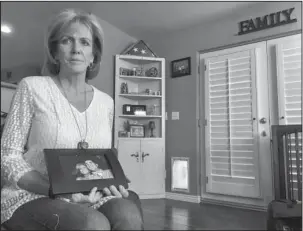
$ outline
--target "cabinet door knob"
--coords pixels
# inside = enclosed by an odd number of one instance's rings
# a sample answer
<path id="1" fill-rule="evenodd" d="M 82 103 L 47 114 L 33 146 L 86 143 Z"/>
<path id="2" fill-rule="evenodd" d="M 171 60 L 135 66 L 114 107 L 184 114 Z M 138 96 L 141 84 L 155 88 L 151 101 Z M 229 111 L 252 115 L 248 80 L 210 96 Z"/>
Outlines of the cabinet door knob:
<path id="1" fill-rule="evenodd" d="M 137 151 L 136 154 L 131 154 L 131 157 L 136 157 L 137 158 L 137 162 L 139 162 L 139 155 Z"/>
<path id="2" fill-rule="evenodd" d="M 144 162 L 144 158 L 147 156 L 151 155 L 148 153 L 144 154 L 146 153 L 142 152 L 142 162 Z"/>

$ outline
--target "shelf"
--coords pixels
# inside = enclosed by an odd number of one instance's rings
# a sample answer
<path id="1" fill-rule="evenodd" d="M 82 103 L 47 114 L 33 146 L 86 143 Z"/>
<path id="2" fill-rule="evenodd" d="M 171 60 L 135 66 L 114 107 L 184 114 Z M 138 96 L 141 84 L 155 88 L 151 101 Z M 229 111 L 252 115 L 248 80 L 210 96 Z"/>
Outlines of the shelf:
<path id="1" fill-rule="evenodd" d="M 148 57 L 141 56 L 129 55 L 117 55 L 117 57 L 119 57 L 121 59 L 128 59 L 139 60 L 154 61 L 163 61 L 164 59 L 164 58 Z"/>
<path id="2" fill-rule="evenodd" d="M 136 140 L 140 139 L 147 140 L 155 140 L 164 139 L 161 137 L 136 137 L 138 138 L 134 137 L 117 137 L 118 139 L 127 140 Z"/>
<path id="3" fill-rule="evenodd" d="M 120 78 L 131 79 L 135 79 L 150 80 L 162 80 L 162 77 L 155 77 L 139 76 L 132 76 L 120 75 L 119 74 Z"/>
<path id="4" fill-rule="evenodd" d="M 165 83 L 166 79 L 165 72 L 165 58 L 147 57 L 143 57 L 128 55 L 115 55 L 115 72 L 114 79 L 115 91 L 115 100 L 114 131 L 114 142 L 116 145 L 119 141 L 123 142 L 122 149 L 135 148 L 138 147 L 130 147 L 139 145 L 139 151 L 141 142 L 144 141 L 147 145 L 151 145 L 151 149 L 157 152 L 160 150 L 164 150 L 165 130 L 165 118 L 164 109 L 166 93 L 165 92 Z M 144 125 L 145 137 L 119 137 L 119 132 L 124 130 L 127 120 L 131 125 L 134 121 L 138 124 Z M 123 105 L 146 105 L 146 115 L 138 113 L 128 113 L 132 115 L 123 114 Z M 152 133 L 156 136 L 154 137 L 150 137 L 150 130 L 146 130 L 149 126 L 149 122 L 155 122 L 155 128 Z M 157 68 L 158 73 L 154 72 L 154 77 L 149 77 L 149 71 L 152 67 Z M 133 132 L 142 132 L 142 130 L 138 131 L 134 128 Z M 135 69 L 140 72 L 134 72 Z M 127 84 L 126 88 L 123 84 Z"/>
<path id="5" fill-rule="evenodd" d="M 146 119 L 151 118 L 162 118 L 162 116 L 158 115 L 148 115 L 144 116 L 130 115 L 119 115 L 120 118 L 130 118 L 143 119 L 148 118 Z"/>
<path id="6" fill-rule="evenodd" d="M 163 96 L 159 95 L 145 95 L 141 94 L 143 95 L 139 94 L 119 94 L 119 96 L 129 98 L 135 99 L 140 98 L 144 98 L 148 99 L 155 98 L 160 98 Z"/>

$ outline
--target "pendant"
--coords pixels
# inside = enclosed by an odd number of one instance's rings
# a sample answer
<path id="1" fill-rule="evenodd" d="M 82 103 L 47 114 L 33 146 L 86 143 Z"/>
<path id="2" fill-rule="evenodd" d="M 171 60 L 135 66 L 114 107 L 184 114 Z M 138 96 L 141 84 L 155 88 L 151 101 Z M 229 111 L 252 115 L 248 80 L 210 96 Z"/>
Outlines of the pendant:
<path id="1" fill-rule="evenodd" d="M 84 141 L 80 141 L 78 144 L 78 149 L 88 149 L 89 146 L 87 142 L 83 140 Z"/>

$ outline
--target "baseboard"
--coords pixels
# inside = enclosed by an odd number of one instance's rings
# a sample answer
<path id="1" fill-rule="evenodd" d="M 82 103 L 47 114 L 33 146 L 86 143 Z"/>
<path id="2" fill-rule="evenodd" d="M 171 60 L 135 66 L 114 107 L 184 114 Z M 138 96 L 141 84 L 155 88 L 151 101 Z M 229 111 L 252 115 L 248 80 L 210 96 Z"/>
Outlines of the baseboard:
<path id="1" fill-rule="evenodd" d="M 253 205 L 242 204 L 233 202 L 219 201 L 211 199 L 203 199 L 202 197 L 201 202 L 201 204 L 211 204 L 223 206 L 232 207 L 236 208 L 252 210 L 266 212 L 267 210 L 267 208 L 265 207 Z"/>
<path id="2" fill-rule="evenodd" d="M 178 193 L 166 192 L 166 199 L 170 199 L 175 200 L 188 202 L 195 203 L 200 203 L 200 196 L 196 195 L 191 195 Z"/>
<path id="3" fill-rule="evenodd" d="M 139 198 L 142 199 L 161 199 L 166 198 L 165 195 L 166 194 L 142 194 L 144 195 L 139 194 Z"/>

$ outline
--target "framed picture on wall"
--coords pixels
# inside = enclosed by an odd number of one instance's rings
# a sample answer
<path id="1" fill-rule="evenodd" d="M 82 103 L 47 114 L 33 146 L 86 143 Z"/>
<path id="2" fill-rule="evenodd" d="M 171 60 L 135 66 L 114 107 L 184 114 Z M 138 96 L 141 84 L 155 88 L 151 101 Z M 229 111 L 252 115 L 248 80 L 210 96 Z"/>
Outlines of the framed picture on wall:
<path id="1" fill-rule="evenodd" d="M 187 58 L 184 58 L 172 61 L 171 64 L 171 70 L 172 78 L 186 76 L 191 74 L 191 58 L 189 57 L 185 57 Z"/>

